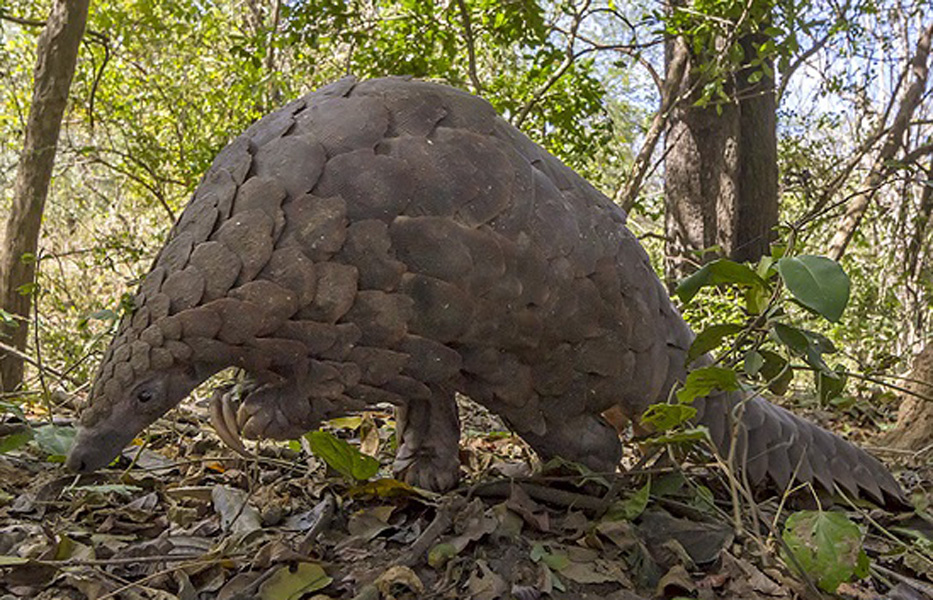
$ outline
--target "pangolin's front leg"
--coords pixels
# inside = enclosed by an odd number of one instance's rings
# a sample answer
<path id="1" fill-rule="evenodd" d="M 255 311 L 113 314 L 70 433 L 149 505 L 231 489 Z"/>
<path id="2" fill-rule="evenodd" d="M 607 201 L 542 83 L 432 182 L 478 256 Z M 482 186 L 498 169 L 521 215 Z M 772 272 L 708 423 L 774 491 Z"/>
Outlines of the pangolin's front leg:
<path id="1" fill-rule="evenodd" d="M 366 407 L 363 403 L 343 395 L 343 390 L 359 381 L 358 369 L 347 365 L 324 365 L 323 368 L 312 369 L 308 376 L 281 378 L 268 382 L 252 379 L 233 385 L 223 386 L 214 391 L 211 401 L 211 421 L 220 438 L 239 454 L 248 454 L 240 439 L 294 439 L 319 426 L 321 422 Z"/>
<path id="2" fill-rule="evenodd" d="M 211 421 L 220 438 L 233 449 L 244 455 L 248 455 L 240 437 L 251 439 L 295 439 L 316 426 L 323 417 L 322 407 L 311 401 L 306 391 L 290 382 L 274 383 L 262 383 L 249 379 L 245 382 L 218 387 L 211 397 Z"/>
<path id="3" fill-rule="evenodd" d="M 399 444 L 393 469 L 398 478 L 410 484 L 435 491 L 451 489 L 459 479 L 459 444 L 460 428 L 456 402 L 453 389 L 440 385 L 430 385 L 432 396 L 428 399 L 412 399 L 396 410 L 397 433 Z"/>

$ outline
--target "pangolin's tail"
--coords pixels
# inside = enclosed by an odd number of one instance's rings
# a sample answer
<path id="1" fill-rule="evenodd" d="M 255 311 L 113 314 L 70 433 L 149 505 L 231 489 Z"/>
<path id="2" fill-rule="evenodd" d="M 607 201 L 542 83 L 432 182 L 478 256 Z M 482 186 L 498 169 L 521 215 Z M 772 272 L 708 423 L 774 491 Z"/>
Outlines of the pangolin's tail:
<path id="1" fill-rule="evenodd" d="M 737 441 L 735 456 L 737 464 L 745 464 L 745 472 L 751 487 L 775 486 L 779 491 L 785 489 L 792 481 L 807 482 L 833 493 L 838 489 L 853 497 L 863 495 L 879 505 L 894 507 L 910 506 L 902 490 L 890 473 L 876 458 L 837 435 L 823 429 L 760 397 L 754 397 L 744 400 L 740 392 L 714 394 L 696 401 L 697 421 L 708 427 L 713 442 L 724 457 L 728 456 L 733 438 Z M 738 429 L 733 427 L 737 417 L 741 419 Z"/>

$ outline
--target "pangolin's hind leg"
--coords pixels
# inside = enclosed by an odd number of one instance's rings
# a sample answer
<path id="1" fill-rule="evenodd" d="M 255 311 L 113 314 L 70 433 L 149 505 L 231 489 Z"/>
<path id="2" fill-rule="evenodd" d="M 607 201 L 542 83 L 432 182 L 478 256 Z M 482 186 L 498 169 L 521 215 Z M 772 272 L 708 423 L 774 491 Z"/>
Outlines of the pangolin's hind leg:
<path id="1" fill-rule="evenodd" d="M 398 478 L 410 484 L 423 488 L 438 491 L 452 489 L 459 479 L 459 444 L 460 428 L 456 402 L 453 388 L 442 385 L 431 385 L 431 399 L 413 399 L 396 409 L 396 422 L 399 445 L 393 469 Z"/>
<path id="2" fill-rule="evenodd" d="M 565 419 L 557 417 L 545 417 L 546 431 L 542 434 L 526 431 L 517 431 L 522 438 L 530 444 L 544 461 L 557 456 L 582 464 L 597 472 L 615 472 L 619 464 L 622 453 L 622 446 L 616 429 L 600 416 L 585 413 Z"/>

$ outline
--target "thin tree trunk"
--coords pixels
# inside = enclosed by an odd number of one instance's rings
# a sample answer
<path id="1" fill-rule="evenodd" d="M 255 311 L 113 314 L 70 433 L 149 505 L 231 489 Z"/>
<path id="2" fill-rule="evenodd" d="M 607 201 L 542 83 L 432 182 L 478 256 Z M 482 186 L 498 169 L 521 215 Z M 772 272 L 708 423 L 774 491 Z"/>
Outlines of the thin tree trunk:
<path id="1" fill-rule="evenodd" d="M 693 271 L 709 257 L 698 256 L 697 251 L 723 244 L 721 222 L 732 219 L 722 209 L 736 205 L 737 186 L 739 118 L 737 105 L 733 103 L 702 106 L 696 104 L 703 92 L 695 54 L 690 51 L 684 70 L 671 68 L 682 50 L 678 40 L 670 39 L 666 46 L 667 76 L 679 75 L 671 95 L 685 99 L 672 107 L 665 137 L 665 175 L 664 179 L 666 254 L 665 274 L 669 286 Z"/>
<path id="2" fill-rule="evenodd" d="M 689 51 L 684 40 L 679 38 L 671 41 L 670 54 L 667 61 L 665 78 L 662 86 L 660 106 L 652 121 L 644 142 L 633 164 L 629 178 L 613 200 L 627 212 L 631 211 L 640 190 L 644 178 L 651 164 L 651 158 L 660 139 L 673 107 L 678 101 L 684 89 L 682 83 L 689 59 Z"/>
<path id="3" fill-rule="evenodd" d="M 917 214 L 914 220 L 914 231 L 906 250 L 907 274 L 912 279 L 916 277 L 919 259 L 933 209 L 933 161 L 923 170 L 926 180 L 922 189 Z"/>
<path id="4" fill-rule="evenodd" d="M 776 106 L 775 84 L 773 77 L 763 74 L 759 80 L 753 82 L 748 79 L 762 67 L 751 68 L 747 67 L 737 73 L 737 94 L 739 105 L 739 161 L 737 205 L 733 207 L 733 217 L 729 225 L 731 232 L 729 243 L 724 249 L 732 259 L 740 261 L 753 261 L 770 251 L 770 244 L 775 235 L 774 229 L 778 221 L 778 186 Z M 762 33 L 745 36 L 741 41 L 746 60 L 750 60 L 758 54 L 756 48 L 767 41 L 768 37 Z"/>
<path id="5" fill-rule="evenodd" d="M 873 163 L 870 171 L 860 187 L 861 191 L 850 200 L 845 214 L 830 243 L 827 254 L 835 260 L 839 260 L 850 242 L 876 191 L 880 187 L 889 171 L 889 164 L 901 148 L 904 136 L 912 117 L 922 98 L 927 82 L 929 70 L 928 60 L 933 36 L 933 22 L 923 30 L 918 42 L 916 53 L 910 64 L 912 79 L 901 100 L 896 116 L 883 145 Z"/>
<path id="6" fill-rule="evenodd" d="M 15 328 L 0 326 L 0 334 L 9 335 L 12 345 L 21 350 L 26 347 L 27 327 L 32 295 L 23 292 L 23 286 L 32 283 L 35 275 L 35 262 L 29 258 L 35 256 L 43 211 L 49 186 L 61 124 L 75 67 L 79 44 L 86 24 L 89 0 L 55 0 L 48 21 L 38 40 L 34 88 L 10 214 L 6 220 L 5 246 L 0 249 L 0 307 L 19 318 L 19 325 Z M 11 392 L 23 382 L 23 362 L 20 356 L 0 353 L 0 389 Z"/>
<path id="7" fill-rule="evenodd" d="M 914 359 L 907 389 L 921 397 L 903 394 L 895 428 L 886 435 L 885 442 L 893 447 L 916 451 L 933 448 L 933 344 L 928 344 Z"/>

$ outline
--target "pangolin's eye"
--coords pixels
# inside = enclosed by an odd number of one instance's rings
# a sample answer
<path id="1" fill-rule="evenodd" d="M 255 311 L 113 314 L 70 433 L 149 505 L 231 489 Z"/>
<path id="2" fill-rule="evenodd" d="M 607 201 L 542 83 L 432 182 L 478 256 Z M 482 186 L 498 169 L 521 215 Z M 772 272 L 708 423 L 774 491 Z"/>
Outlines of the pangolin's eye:
<path id="1" fill-rule="evenodd" d="M 143 388 L 136 393 L 137 400 L 141 403 L 146 403 L 153 399 L 154 395 L 153 391 L 149 389 Z"/>

